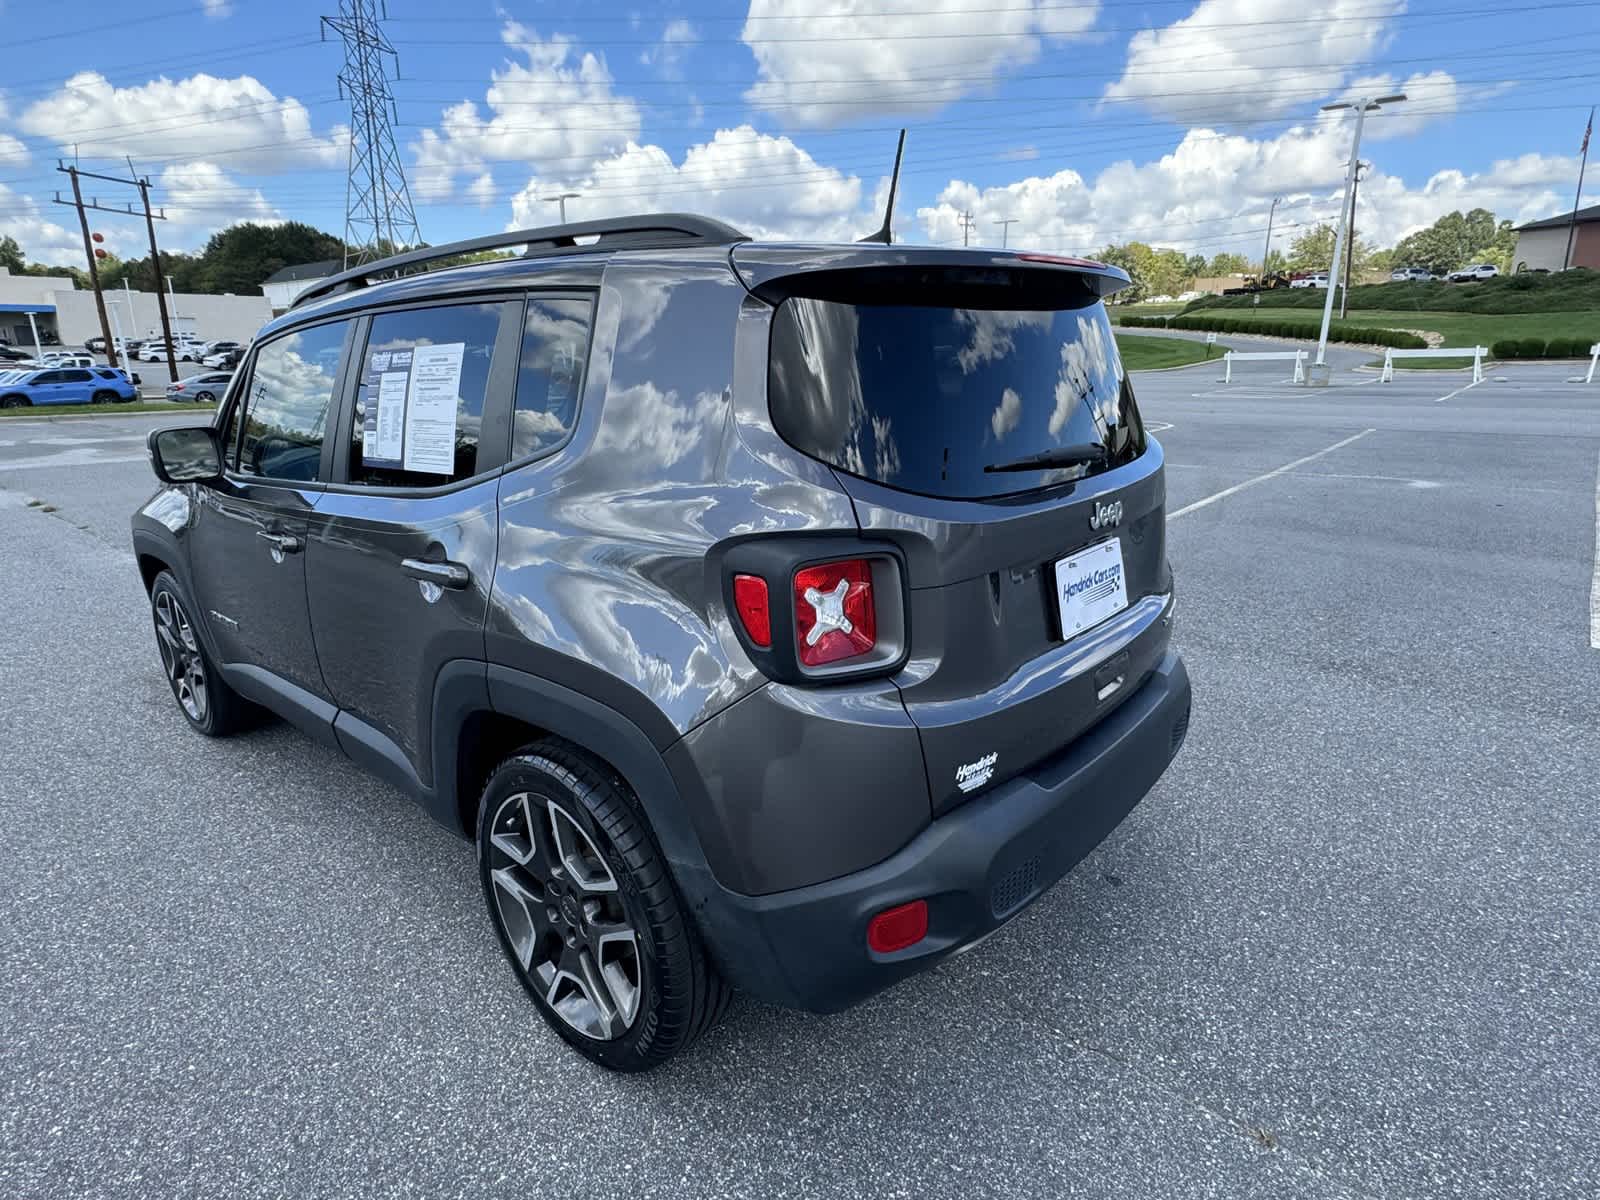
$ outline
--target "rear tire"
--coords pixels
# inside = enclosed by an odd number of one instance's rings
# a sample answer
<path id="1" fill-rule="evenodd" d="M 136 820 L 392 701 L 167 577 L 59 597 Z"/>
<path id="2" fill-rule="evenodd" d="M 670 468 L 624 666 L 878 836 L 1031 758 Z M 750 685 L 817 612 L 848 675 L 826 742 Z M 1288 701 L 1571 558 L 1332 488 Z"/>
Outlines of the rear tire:
<path id="1" fill-rule="evenodd" d="M 110 404 L 119 402 L 121 398 L 115 391 L 107 390 L 101 390 L 92 394 L 91 399 L 91 403 L 96 404 Z"/>
<path id="2" fill-rule="evenodd" d="M 197 404 L 208 403 L 215 403 L 215 398 L 214 394 L 208 391 L 197 392 L 194 398 Z"/>
<path id="3" fill-rule="evenodd" d="M 565 741 L 549 737 L 521 749 L 492 773 L 480 798 L 477 835 L 481 884 L 500 945 L 544 1018 L 563 1040 L 594 1063 L 623 1073 L 651 1069 L 685 1049 L 719 1019 L 731 998 L 679 896 L 634 795 L 612 770 Z"/>
<path id="4" fill-rule="evenodd" d="M 240 696 L 223 679 L 206 652 L 193 621 L 191 606 L 171 572 L 163 570 L 156 576 L 151 589 L 151 610 L 156 629 L 158 649 L 170 688 L 189 726 L 206 736 L 219 737 L 235 733 L 252 725 L 258 710 Z"/>

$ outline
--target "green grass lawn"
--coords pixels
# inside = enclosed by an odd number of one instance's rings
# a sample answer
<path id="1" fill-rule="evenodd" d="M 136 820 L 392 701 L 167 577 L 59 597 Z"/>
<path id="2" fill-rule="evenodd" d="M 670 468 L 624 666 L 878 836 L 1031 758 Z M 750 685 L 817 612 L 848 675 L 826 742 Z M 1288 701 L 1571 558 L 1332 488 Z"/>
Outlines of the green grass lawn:
<path id="1" fill-rule="evenodd" d="M 1112 305 L 1109 310 L 1114 323 L 1120 315 L 1154 316 L 1175 314 L 1188 307 L 1189 303 L 1183 300 L 1157 303 L 1140 303 L 1121 305 Z"/>
<path id="2" fill-rule="evenodd" d="M 1177 338 L 1141 336 L 1118 332 L 1115 337 L 1125 368 L 1130 371 L 1175 367 L 1221 357 L 1227 348 L 1221 344 L 1208 345 L 1201 341 Z"/>
<path id="3" fill-rule="evenodd" d="M 1600 342 L 1600 312 L 1563 311 L 1540 313 L 1490 314 L 1390 310 L 1351 310 L 1345 320 L 1348 324 L 1380 328 L 1434 331 L 1444 336 L 1444 346 L 1491 346 L 1498 339 L 1529 337 L 1581 337 Z M 1316 338 L 1320 326 L 1321 312 L 1265 306 L 1258 309 L 1197 310 L 1243 321 L 1277 321 L 1304 320 L 1307 338 Z M 1439 360 L 1447 364 L 1453 360 Z"/>
<path id="4" fill-rule="evenodd" d="M 127 403 L 99 404 L 53 405 L 28 406 L 0 409 L 0 418 L 37 418 L 79 414 L 122 415 L 132 413 L 167 412 L 177 413 L 192 412 L 208 416 L 215 411 L 215 405 L 183 404 L 164 401 L 138 401 Z"/>

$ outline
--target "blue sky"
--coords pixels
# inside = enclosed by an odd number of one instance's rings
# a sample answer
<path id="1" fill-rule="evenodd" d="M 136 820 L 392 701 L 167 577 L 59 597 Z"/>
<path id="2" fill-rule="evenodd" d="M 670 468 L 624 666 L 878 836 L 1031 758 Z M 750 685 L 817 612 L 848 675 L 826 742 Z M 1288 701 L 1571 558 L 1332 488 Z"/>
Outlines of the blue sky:
<path id="1" fill-rule="evenodd" d="M 1079 254 L 1132 238 L 1206 254 L 1235 249 L 1256 256 L 1273 196 L 1286 233 L 1334 213 L 1351 132 L 1346 115 L 1319 116 L 1319 105 L 1352 94 L 1406 90 L 1412 101 L 1370 119 L 1363 145 L 1362 228 L 1383 245 L 1453 209 L 1482 206 L 1521 221 L 1570 206 L 1587 106 L 1599 98 L 1600 0 L 1539 1 L 1514 12 L 1489 0 L 1330 0 L 1315 7 L 1291 0 L 750 0 L 743 4 L 682 0 L 653 7 L 608 3 L 391 0 L 385 29 L 399 54 L 396 137 L 424 237 L 433 242 L 555 220 L 548 193 L 575 190 L 569 218 L 673 208 L 712 212 L 760 236 L 853 238 L 876 225 L 898 127 L 910 129 L 896 227 L 905 240 L 960 243 L 963 211 L 974 214 L 973 243 L 1019 242 Z M 293 0 L 130 6 L 90 0 L 65 8 L 0 0 L 9 46 L 0 92 L 0 228 L 43 261 L 78 262 L 82 246 L 68 210 L 53 205 L 56 157 L 77 145 L 85 168 L 114 171 L 125 154 L 156 181 L 164 245 L 191 248 L 234 219 L 294 218 L 342 232 L 349 105 L 336 93 L 341 46 L 319 41 L 319 15 L 334 6 Z M 107 216 L 96 222 L 115 250 L 139 253 L 136 223 Z"/>

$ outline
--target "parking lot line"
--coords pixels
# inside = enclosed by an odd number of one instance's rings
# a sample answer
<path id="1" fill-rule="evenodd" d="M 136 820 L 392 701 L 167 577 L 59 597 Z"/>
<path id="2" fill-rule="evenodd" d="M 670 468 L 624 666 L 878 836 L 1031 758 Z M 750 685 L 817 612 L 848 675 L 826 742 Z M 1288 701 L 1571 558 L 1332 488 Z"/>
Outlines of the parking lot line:
<path id="1" fill-rule="evenodd" d="M 1480 385 L 1476 382 L 1465 385 L 1450 392 L 1443 396 L 1436 398 L 1435 403 L 1443 402 L 1463 392 Z"/>
<path id="2" fill-rule="evenodd" d="M 1592 565 L 1590 635 L 1591 648 L 1600 650 L 1600 459 L 1597 458 L 1595 500 L 1595 552 Z"/>
<path id="3" fill-rule="evenodd" d="M 1283 465 L 1263 474 L 1256 476 L 1187 505 L 1169 514 L 1168 520 L 1183 516 L 1248 488 L 1285 474 L 1298 467 L 1334 452 L 1376 431 L 1375 428 L 1369 428 L 1323 449 Z"/>

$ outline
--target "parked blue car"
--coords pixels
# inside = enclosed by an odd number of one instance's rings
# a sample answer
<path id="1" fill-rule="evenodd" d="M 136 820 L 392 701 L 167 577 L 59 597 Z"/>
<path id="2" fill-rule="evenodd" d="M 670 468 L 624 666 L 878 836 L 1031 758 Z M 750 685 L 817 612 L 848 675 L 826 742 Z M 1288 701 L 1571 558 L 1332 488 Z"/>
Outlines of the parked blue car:
<path id="1" fill-rule="evenodd" d="M 97 367 L 93 368 L 49 368 L 38 370 L 0 372 L 0 409 L 44 405 L 129 402 L 138 399 L 139 393 L 126 374 L 115 368 Z"/>

